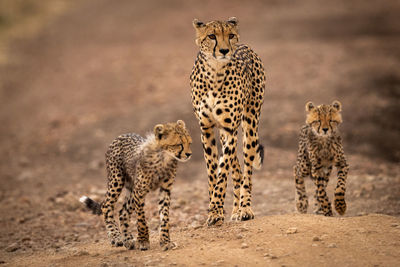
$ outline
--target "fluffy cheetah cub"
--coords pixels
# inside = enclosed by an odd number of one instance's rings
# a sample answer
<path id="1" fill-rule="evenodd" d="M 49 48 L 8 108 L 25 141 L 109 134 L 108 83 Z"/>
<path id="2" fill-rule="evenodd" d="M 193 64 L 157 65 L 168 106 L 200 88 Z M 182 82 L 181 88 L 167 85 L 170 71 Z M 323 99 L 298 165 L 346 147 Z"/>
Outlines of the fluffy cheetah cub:
<path id="1" fill-rule="evenodd" d="M 113 246 L 124 246 L 128 249 L 135 249 L 134 239 L 129 230 L 130 215 L 135 210 L 137 217 L 137 227 L 138 231 L 137 246 L 140 250 L 149 250 L 149 233 L 144 211 L 145 197 L 150 190 L 160 189 L 159 211 L 160 217 L 160 245 L 163 250 L 167 250 L 176 246 L 170 241 L 169 230 L 169 219 L 170 191 L 176 175 L 178 161 L 188 161 L 192 155 L 190 147 L 192 140 L 182 120 L 179 120 L 175 123 L 159 124 L 154 127 L 154 133 L 144 138 L 139 135 L 131 133 L 119 136 L 112 142 L 106 154 L 106 165 L 108 176 L 108 189 L 103 203 L 98 203 L 85 196 L 81 197 L 80 201 L 97 215 L 103 215 L 109 238 Z M 119 214 L 120 230 L 114 218 L 114 207 L 124 186 L 127 190 L 126 199 Z"/>
<path id="2" fill-rule="evenodd" d="M 307 117 L 305 125 L 301 128 L 297 162 L 294 168 L 294 174 L 296 189 L 296 207 L 299 212 L 306 213 L 308 206 L 308 201 L 305 188 L 304 178 L 310 175 L 316 186 L 315 197 L 316 200 L 314 213 L 332 217 L 332 211 L 331 204 L 326 193 L 326 189 L 332 169 L 333 165 L 337 167 L 338 182 L 335 191 L 334 203 L 336 211 L 342 216 L 346 210 L 345 193 L 347 176 L 349 168 L 344 153 L 342 145 L 342 141 L 337 128 L 342 121 L 341 114 L 341 102 L 335 101 L 330 105 L 321 105 L 316 107 L 311 101 L 306 104 Z"/>

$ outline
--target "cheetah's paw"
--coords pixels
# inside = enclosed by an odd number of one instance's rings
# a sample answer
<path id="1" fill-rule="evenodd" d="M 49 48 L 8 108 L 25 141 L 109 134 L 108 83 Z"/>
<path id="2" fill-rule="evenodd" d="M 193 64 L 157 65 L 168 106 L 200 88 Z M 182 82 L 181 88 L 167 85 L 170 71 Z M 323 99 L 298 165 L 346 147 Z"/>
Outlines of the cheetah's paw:
<path id="1" fill-rule="evenodd" d="M 123 246 L 123 242 L 119 236 L 117 237 L 110 237 L 110 242 L 113 247 L 118 247 Z"/>
<path id="2" fill-rule="evenodd" d="M 301 213 L 307 213 L 308 205 L 308 200 L 306 199 L 304 200 L 297 200 L 296 203 L 296 207 L 298 212 Z"/>
<path id="3" fill-rule="evenodd" d="M 240 210 L 236 210 L 238 211 L 232 212 L 231 217 L 231 221 L 240 221 Z"/>
<path id="4" fill-rule="evenodd" d="M 164 251 L 171 250 L 177 248 L 177 247 L 176 243 L 172 242 L 165 242 L 167 243 L 163 243 L 159 246 L 161 246 L 161 250 Z"/>
<path id="5" fill-rule="evenodd" d="M 254 219 L 254 214 L 251 208 L 249 207 L 243 207 L 239 209 L 241 210 L 240 211 L 239 220 L 244 221 Z"/>
<path id="6" fill-rule="evenodd" d="M 144 250 L 148 250 L 150 247 L 150 242 L 147 240 L 141 240 L 143 241 L 138 241 L 138 249 L 144 251 Z"/>
<path id="7" fill-rule="evenodd" d="M 224 220 L 224 218 L 223 213 L 214 211 L 210 211 L 208 217 L 206 224 L 209 226 L 215 225 L 216 226 L 221 226 L 223 224 Z"/>
<path id="8" fill-rule="evenodd" d="M 338 214 L 340 215 L 344 215 L 346 211 L 347 207 L 346 203 L 344 199 L 339 199 L 335 198 L 334 202 L 335 208 Z"/>
<path id="9" fill-rule="evenodd" d="M 131 239 L 127 239 L 123 241 L 123 243 L 124 247 L 130 250 L 136 249 L 135 248 L 135 242 L 133 238 L 129 238 Z"/>

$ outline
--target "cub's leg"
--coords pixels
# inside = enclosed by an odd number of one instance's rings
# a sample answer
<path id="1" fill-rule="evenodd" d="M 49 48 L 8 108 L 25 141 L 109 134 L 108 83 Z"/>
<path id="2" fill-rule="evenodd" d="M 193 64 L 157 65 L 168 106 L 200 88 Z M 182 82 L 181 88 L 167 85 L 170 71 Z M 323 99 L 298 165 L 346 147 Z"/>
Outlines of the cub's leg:
<path id="1" fill-rule="evenodd" d="M 316 187 L 316 200 L 318 205 L 318 209 L 314 212 L 317 214 L 322 214 L 326 216 L 333 216 L 331 204 L 327 195 L 326 191 L 327 183 L 328 185 L 330 171 L 321 166 L 317 166 L 313 171 L 313 180 Z"/>
<path id="2" fill-rule="evenodd" d="M 168 250 L 173 248 L 176 247 L 176 244 L 170 241 L 169 228 L 169 218 L 170 196 L 170 184 L 163 184 L 160 188 L 159 210 L 160 220 L 160 245 L 162 250 Z"/>
<path id="3" fill-rule="evenodd" d="M 114 208 L 124 186 L 124 173 L 121 167 L 117 164 L 113 162 L 107 162 L 108 183 L 108 187 L 105 199 L 102 205 L 102 212 L 107 231 L 108 236 L 112 246 L 122 246 L 123 244 L 121 237 L 120 232 L 114 218 Z"/>
<path id="4" fill-rule="evenodd" d="M 124 246 L 128 249 L 135 249 L 135 243 L 133 235 L 129 232 L 129 224 L 131 215 L 134 210 L 133 196 L 133 192 L 131 190 L 127 190 L 127 194 L 125 200 L 125 201 L 120 211 L 119 218 L 120 224 L 120 228 L 122 235 L 122 241 Z"/>
<path id="5" fill-rule="evenodd" d="M 336 166 L 338 170 L 338 174 L 337 172 L 338 178 L 337 185 L 335 191 L 334 203 L 336 211 L 339 213 L 337 214 L 343 215 L 346 211 L 346 207 L 345 196 L 346 186 L 347 176 L 349 168 L 347 163 L 343 156 L 342 160 L 337 163 Z"/>
<path id="6" fill-rule="evenodd" d="M 308 198 L 306 194 L 306 191 L 304 178 L 309 176 L 310 175 L 309 168 L 307 168 L 305 164 L 300 164 L 295 166 L 294 167 L 294 176 L 295 180 L 296 196 L 295 195 L 296 203 L 296 207 L 298 212 L 302 213 L 306 213 L 308 208 Z"/>
<path id="7" fill-rule="evenodd" d="M 146 250 L 150 248 L 149 236 L 149 232 L 148 227 L 146 221 L 144 208 L 145 202 L 145 197 L 148 192 L 149 191 L 143 188 L 142 189 L 140 185 L 136 185 L 135 188 L 133 195 L 134 208 L 136 212 L 137 218 L 137 224 L 138 236 L 137 241 L 138 245 L 138 249 L 142 250 Z M 139 181 L 143 180 L 142 176 L 138 176 L 138 181 Z"/>

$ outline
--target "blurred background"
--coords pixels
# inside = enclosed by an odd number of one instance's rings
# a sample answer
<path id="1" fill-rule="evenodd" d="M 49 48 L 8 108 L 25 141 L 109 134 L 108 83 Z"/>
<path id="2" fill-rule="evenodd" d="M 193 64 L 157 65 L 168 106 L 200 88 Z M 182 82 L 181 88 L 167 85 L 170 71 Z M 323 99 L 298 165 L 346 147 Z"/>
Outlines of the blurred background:
<path id="1" fill-rule="evenodd" d="M 22 253 L 50 248 L 56 251 L 77 242 L 103 241 L 105 234 L 101 219 L 85 212 L 78 200 L 83 193 L 100 201 L 105 192 L 106 180 L 104 164 L 104 154 L 110 142 L 120 133 L 135 132 L 144 135 L 156 124 L 184 119 L 194 139 L 192 160 L 180 166 L 173 193 L 171 220 L 173 227 L 188 227 L 204 224 L 207 207 L 207 179 L 197 122 L 192 112 L 189 77 L 197 52 L 192 24 L 194 18 L 206 21 L 236 16 L 239 21 L 241 41 L 251 46 L 263 60 L 267 75 L 266 95 L 261 118 L 260 130 L 261 142 L 266 146 L 266 160 L 262 170 L 254 174 L 253 208 L 257 216 L 294 212 L 294 184 L 291 171 L 296 158 L 299 130 L 305 119 L 304 107 L 307 100 L 319 104 L 340 100 L 343 106 L 343 122 L 341 131 L 351 170 L 349 177 L 347 196 L 349 209 L 346 216 L 357 216 L 375 212 L 400 216 L 400 1 L 379 1 L 340 0 L 320 2 L 316 0 L 294 1 L 289 0 L 251 1 L 204 1 L 62 0 L 0 0 L 0 185 L 0 253 Z M 151 229 L 155 232 L 158 224 L 156 194 L 151 194 L 147 205 Z M 232 197 L 229 192 L 225 210 L 230 214 Z M 330 197 L 336 181 L 332 174 L 330 185 Z M 311 196 L 313 189 L 310 181 L 307 186 Z"/>

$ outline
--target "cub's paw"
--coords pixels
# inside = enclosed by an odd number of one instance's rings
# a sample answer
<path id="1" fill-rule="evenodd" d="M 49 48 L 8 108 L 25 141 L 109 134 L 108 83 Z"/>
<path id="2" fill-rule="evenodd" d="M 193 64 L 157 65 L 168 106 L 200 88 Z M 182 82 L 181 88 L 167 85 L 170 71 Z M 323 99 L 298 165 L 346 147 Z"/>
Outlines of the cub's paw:
<path id="1" fill-rule="evenodd" d="M 162 252 L 163 251 L 165 251 L 177 248 L 177 247 L 176 243 L 172 242 L 165 242 L 160 244 Z"/>
<path id="2" fill-rule="evenodd" d="M 214 211 L 210 211 L 206 223 L 208 226 L 212 226 L 213 225 L 218 226 L 222 225 L 224 221 L 224 217 L 223 212 Z"/>
<path id="3" fill-rule="evenodd" d="M 124 247 L 130 250 L 136 249 L 135 248 L 135 242 L 133 238 L 133 237 L 129 238 L 128 238 L 125 240 L 123 242 Z"/>
<path id="4" fill-rule="evenodd" d="M 319 209 L 315 211 L 315 214 L 320 215 L 329 216 L 333 216 L 333 214 L 330 204 L 329 206 L 323 207 L 323 206 L 319 208 Z"/>
<path id="5" fill-rule="evenodd" d="M 138 249 L 144 251 L 144 250 L 148 250 L 150 247 L 150 242 L 147 240 L 144 240 L 136 242 L 138 243 Z"/>
<path id="6" fill-rule="evenodd" d="M 238 211 L 240 211 L 239 220 L 244 221 L 254 219 L 254 214 L 251 208 L 249 207 L 243 207 Z"/>
<path id="7" fill-rule="evenodd" d="M 123 246 L 123 242 L 120 236 L 109 236 L 110 242 L 110 244 L 114 247 L 118 247 Z"/>
<path id="8" fill-rule="evenodd" d="M 296 208 L 299 213 L 307 213 L 308 205 L 308 200 L 306 199 L 302 199 L 304 200 L 297 200 L 296 203 Z"/>
<path id="9" fill-rule="evenodd" d="M 341 199 L 335 198 L 334 202 L 335 208 L 335 209 L 339 215 L 344 215 L 346 211 L 347 207 L 345 200 L 342 197 Z"/>

